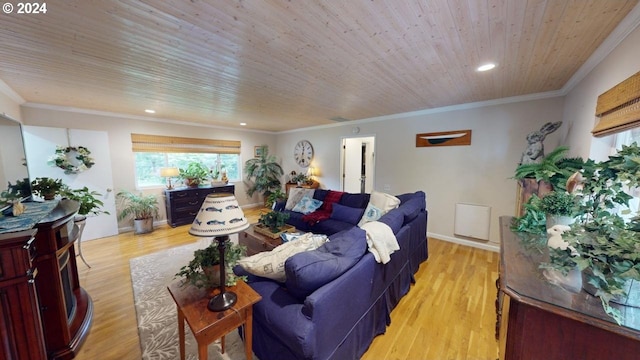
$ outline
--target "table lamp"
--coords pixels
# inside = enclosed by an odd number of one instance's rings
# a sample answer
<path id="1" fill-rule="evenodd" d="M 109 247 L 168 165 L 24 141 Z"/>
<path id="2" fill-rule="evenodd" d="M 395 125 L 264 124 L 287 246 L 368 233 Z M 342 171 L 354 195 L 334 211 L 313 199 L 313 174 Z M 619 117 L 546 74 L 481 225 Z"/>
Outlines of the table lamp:
<path id="1" fill-rule="evenodd" d="M 220 255 L 220 293 L 213 297 L 209 302 L 207 308 L 211 311 L 223 311 L 229 308 L 235 304 L 237 300 L 237 294 L 225 290 L 225 246 L 230 234 L 237 233 L 248 228 L 249 223 L 233 194 L 209 194 L 205 199 L 193 222 L 189 232 L 191 235 L 203 237 L 213 237 L 218 243 L 218 248 Z"/>
<path id="2" fill-rule="evenodd" d="M 179 175 L 179 169 L 175 167 L 164 167 L 160 169 L 160 176 L 163 177 L 168 178 L 168 182 L 167 189 L 171 190 L 172 189 L 174 188 L 171 183 L 171 177 L 175 177 Z"/>

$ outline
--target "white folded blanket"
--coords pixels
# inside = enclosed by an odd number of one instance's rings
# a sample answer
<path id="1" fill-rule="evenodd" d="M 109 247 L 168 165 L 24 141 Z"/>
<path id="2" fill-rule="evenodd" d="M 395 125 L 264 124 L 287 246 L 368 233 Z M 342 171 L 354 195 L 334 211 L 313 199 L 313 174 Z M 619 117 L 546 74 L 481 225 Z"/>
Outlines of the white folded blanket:
<path id="1" fill-rule="evenodd" d="M 396 238 L 391 228 L 387 225 L 381 222 L 375 221 L 371 221 L 360 226 L 366 233 L 368 249 L 374 256 L 375 260 L 379 263 L 385 264 L 389 262 L 391 254 L 400 248 Z"/>

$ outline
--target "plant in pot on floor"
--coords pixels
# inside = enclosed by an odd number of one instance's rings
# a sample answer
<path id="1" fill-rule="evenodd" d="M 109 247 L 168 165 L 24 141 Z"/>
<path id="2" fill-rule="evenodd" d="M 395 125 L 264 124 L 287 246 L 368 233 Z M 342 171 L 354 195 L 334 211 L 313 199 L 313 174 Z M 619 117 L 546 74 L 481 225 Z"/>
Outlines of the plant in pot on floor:
<path id="1" fill-rule="evenodd" d="M 190 162 L 186 168 L 179 168 L 179 178 L 183 180 L 186 186 L 193 187 L 197 187 L 201 184 L 205 183 L 209 179 L 210 175 L 210 170 L 206 166 L 201 163 L 197 162 Z"/>
<path id="2" fill-rule="evenodd" d="M 275 156 L 269 155 L 267 146 L 261 146 L 258 157 L 246 161 L 244 169 L 245 179 L 247 185 L 246 192 L 251 197 L 256 192 L 261 193 L 264 197 L 266 201 L 270 194 L 281 188 L 281 183 L 280 178 L 284 173 L 281 165 L 277 163 Z"/>
<path id="3" fill-rule="evenodd" d="M 118 220 L 123 220 L 128 218 L 132 218 L 134 222 L 134 230 L 136 234 L 141 234 L 153 232 L 153 219 L 158 216 L 158 201 L 155 195 L 151 194 L 145 195 L 141 193 L 137 194 L 127 191 L 121 191 L 116 195 L 120 202 L 120 212 L 118 216 Z"/>
<path id="4" fill-rule="evenodd" d="M 220 285 L 220 277 L 219 270 L 220 256 L 217 242 L 213 242 L 209 246 L 203 249 L 199 249 L 194 252 L 194 257 L 187 265 L 183 266 L 175 276 L 184 278 L 186 280 L 183 285 L 189 284 L 201 288 L 212 288 Z M 227 240 L 225 247 L 225 286 L 234 286 L 238 279 L 246 280 L 244 276 L 238 276 L 234 274 L 232 270 L 239 259 L 245 257 L 246 253 L 246 248 Z"/>
<path id="5" fill-rule="evenodd" d="M 33 193 L 38 196 L 46 200 L 50 200 L 54 199 L 57 194 L 63 189 L 63 184 L 61 179 L 54 179 L 46 177 L 36 177 L 31 183 L 31 188 Z"/>

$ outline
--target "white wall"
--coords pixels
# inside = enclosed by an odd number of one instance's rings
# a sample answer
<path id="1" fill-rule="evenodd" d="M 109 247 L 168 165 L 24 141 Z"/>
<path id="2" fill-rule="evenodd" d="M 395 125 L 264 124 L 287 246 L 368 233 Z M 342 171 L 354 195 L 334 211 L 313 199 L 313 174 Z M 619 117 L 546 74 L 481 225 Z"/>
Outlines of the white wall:
<path id="1" fill-rule="evenodd" d="M 565 143 L 570 146 L 570 155 L 585 158 L 591 158 L 602 161 L 612 141 L 612 136 L 601 138 L 593 138 L 591 131 L 596 123 L 595 111 L 598 96 L 626 79 L 640 70 L 640 62 L 637 57 L 640 52 L 640 28 L 637 28 L 580 82 L 566 95 L 565 103 L 564 118 L 570 130 Z"/>
<path id="2" fill-rule="evenodd" d="M 254 146 L 265 144 L 271 148 L 275 148 L 275 135 L 269 133 L 216 128 L 148 121 L 110 115 L 104 115 L 22 106 L 22 116 L 25 125 L 42 126 L 107 131 L 110 145 L 111 164 L 113 171 L 113 182 L 115 191 L 126 189 L 135 191 L 134 166 L 134 157 L 131 147 L 131 133 L 219 139 L 241 140 L 241 163 L 254 156 Z M 236 187 L 236 196 L 241 206 L 251 206 L 262 202 L 256 194 L 252 199 L 246 195 L 245 186 L 242 181 L 234 183 Z M 164 188 L 153 188 L 143 192 L 157 194 L 160 200 L 161 208 L 160 220 L 166 219 L 166 215 L 162 195 Z M 87 147 L 91 150 L 90 143 Z"/>
<path id="3" fill-rule="evenodd" d="M 405 117 L 401 114 L 384 121 L 359 121 L 332 127 L 282 133 L 277 136 L 277 155 L 282 157 L 285 173 L 300 169 L 293 160 L 293 148 L 300 139 L 307 139 L 313 144 L 315 152 L 313 166 L 319 170 L 321 187 L 329 189 L 339 189 L 339 159 L 341 138 L 353 136 L 352 129 L 357 125 L 360 129 L 359 136 L 376 135 L 376 167 L 375 190 L 382 192 L 386 184 L 391 189 L 386 192 L 397 194 L 422 190 L 427 194 L 427 207 L 429 211 L 428 231 L 432 237 L 460 241 L 453 233 L 455 204 L 459 202 L 473 203 L 490 206 L 492 210 L 489 246 L 494 246 L 499 243 L 498 217 L 502 215 L 513 215 L 515 210 L 516 182 L 511 178 L 526 144 L 526 134 L 539 129 L 543 123 L 562 120 L 563 98 L 540 100 Z M 466 146 L 415 148 L 415 135 L 420 133 L 472 129 L 472 145 Z M 560 130 L 547 138 L 545 145 L 549 150 L 559 146 Z"/>

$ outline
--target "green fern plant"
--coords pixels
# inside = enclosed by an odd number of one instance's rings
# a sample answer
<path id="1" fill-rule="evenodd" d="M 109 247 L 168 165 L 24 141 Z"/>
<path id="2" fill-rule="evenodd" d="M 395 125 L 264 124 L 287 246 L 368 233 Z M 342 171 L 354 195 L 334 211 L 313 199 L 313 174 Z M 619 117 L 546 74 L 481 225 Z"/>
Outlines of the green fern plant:
<path id="1" fill-rule="evenodd" d="M 565 156 L 569 149 L 567 146 L 559 146 L 542 158 L 541 162 L 537 163 L 523 164 L 519 165 L 516 169 L 514 177 L 516 179 L 534 178 L 537 181 L 545 181 L 551 184 L 554 190 L 566 190 L 566 180 L 574 173 L 582 168 L 584 161 L 580 158 L 568 158 Z"/>

